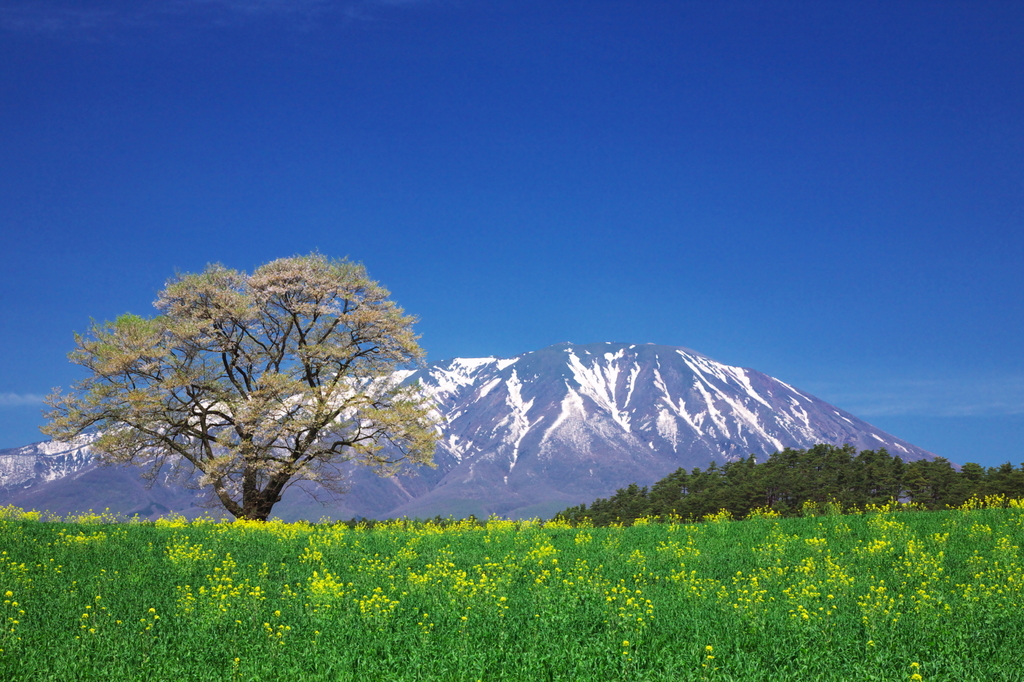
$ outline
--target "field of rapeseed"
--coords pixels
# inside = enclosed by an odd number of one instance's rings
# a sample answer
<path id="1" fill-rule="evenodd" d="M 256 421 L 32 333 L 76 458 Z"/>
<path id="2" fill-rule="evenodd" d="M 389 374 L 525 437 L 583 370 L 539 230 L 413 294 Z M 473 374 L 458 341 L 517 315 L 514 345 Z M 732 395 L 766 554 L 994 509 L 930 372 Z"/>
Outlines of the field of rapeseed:
<path id="1" fill-rule="evenodd" d="M 556 523 L 492 521 L 446 525 L 393 523 L 371 529 L 338 525 L 191 522 L 111 523 L 100 517 L 44 521 L 35 513 L 0 509 L 0 679 L 7 680 L 724 680 L 1024 680 L 1024 629 L 1024 507 L 992 499 L 944 512 L 907 512 L 893 506 L 852 515 L 816 515 L 782 520 L 765 513 L 737 523 L 720 514 L 702 523 L 639 523 L 630 527 L 588 528 Z"/>

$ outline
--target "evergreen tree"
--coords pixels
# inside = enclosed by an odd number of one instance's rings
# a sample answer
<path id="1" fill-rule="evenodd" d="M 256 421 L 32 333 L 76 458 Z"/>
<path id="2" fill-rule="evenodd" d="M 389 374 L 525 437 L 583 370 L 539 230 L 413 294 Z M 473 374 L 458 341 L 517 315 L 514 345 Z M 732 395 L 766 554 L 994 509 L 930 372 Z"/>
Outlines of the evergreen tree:
<path id="1" fill-rule="evenodd" d="M 763 463 L 758 463 L 754 455 L 720 465 L 712 461 L 705 470 L 680 468 L 653 484 L 649 490 L 634 484 L 619 490 L 610 498 L 567 509 L 558 516 L 572 522 L 589 518 L 596 526 L 618 521 L 628 523 L 644 516 L 666 517 L 670 515 L 697 520 L 724 508 L 736 516 L 746 516 L 755 508 L 767 506 L 787 516 L 801 514 L 805 501 L 820 505 L 836 501 L 847 507 L 907 500 L 934 510 L 959 505 L 974 495 L 998 494 L 1013 498 L 1024 498 L 1024 464 L 1015 469 L 1010 463 L 987 469 L 969 462 L 958 471 L 944 458 L 906 462 L 883 449 L 857 451 L 850 445 L 818 444 L 806 450 L 786 448 L 773 454 Z"/>

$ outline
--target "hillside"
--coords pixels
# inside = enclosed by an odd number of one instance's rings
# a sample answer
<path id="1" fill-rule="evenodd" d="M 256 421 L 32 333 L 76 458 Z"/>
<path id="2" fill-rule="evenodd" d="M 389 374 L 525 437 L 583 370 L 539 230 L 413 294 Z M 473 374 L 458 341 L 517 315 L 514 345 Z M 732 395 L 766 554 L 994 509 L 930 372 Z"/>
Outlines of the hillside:
<path id="1" fill-rule="evenodd" d="M 755 370 L 729 366 L 687 348 L 617 343 L 578 345 L 563 343 L 510 358 L 455 358 L 398 376 L 405 381 L 418 381 L 434 399 L 442 420 L 434 469 L 423 467 L 384 480 L 363 469 L 350 469 L 351 493 L 323 504 L 292 488 L 274 511 L 286 519 L 455 515 L 548 516 L 563 508 L 608 496 L 629 481 L 646 486 L 679 468 L 705 467 L 711 462 L 722 464 L 753 454 L 760 459 L 785 448 L 808 448 L 818 443 L 850 445 L 859 450 L 883 448 L 907 461 L 935 456 L 809 394 Z M 148 490 L 136 471 L 97 467 L 85 443 L 67 447 L 49 442 L 0 452 L 0 503 L 70 512 L 94 508 L 157 516 L 172 510 L 194 515 L 202 512 L 200 493 L 168 486 L 163 476 Z"/>

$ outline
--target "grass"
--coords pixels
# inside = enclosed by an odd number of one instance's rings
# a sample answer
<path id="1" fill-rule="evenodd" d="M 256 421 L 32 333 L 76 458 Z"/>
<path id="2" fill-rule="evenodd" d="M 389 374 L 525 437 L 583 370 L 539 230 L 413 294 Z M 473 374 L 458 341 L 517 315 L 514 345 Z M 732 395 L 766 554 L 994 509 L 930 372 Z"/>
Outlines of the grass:
<path id="1" fill-rule="evenodd" d="M 640 522 L 633 527 L 571 528 L 563 524 L 493 520 L 484 525 L 383 524 L 371 530 L 335 525 L 189 522 L 107 523 L 100 517 L 44 522 L 32 513 L 0 509 L 0 679 L 7 680 L 825 680 L 1023 680 L 1019 651 L 1024 640 L 1024 574 L 1020 546 L 1024 537 L 1024 509 L 999 503 L 940 512 L 902 512 L 891 507 L 860 514 L 781 519 L 761 514 L 737 523 L 722 516 L 700 524 Z"/>

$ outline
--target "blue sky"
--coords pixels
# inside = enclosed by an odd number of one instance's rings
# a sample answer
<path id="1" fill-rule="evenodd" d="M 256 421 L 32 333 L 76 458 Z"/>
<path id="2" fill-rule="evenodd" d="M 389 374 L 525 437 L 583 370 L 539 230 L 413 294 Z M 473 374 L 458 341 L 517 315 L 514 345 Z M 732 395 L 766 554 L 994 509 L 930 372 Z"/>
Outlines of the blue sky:
<path id="1" fill-rule="evenodd" d="M 429 358 L 516 354 L 558 342 L 629 341 L 688 346 L 727 363 L 759 369 L 838 405 L 899 436 L 958 462 L 1024 462 L 1024 5 L 1018 2 L 628 2 L 524 0 L 150 0 L 85 2 L 0 0 L 0 313 L 0 448 L 39 440 L 40 396 L 79 377 L 65 359 L 74 331 L 127 311 L 146 314 L 167 277 L 215 262 L 247 270 L 274 258 L 313 251 L 360 260 L 415 315 Z"/>

